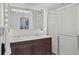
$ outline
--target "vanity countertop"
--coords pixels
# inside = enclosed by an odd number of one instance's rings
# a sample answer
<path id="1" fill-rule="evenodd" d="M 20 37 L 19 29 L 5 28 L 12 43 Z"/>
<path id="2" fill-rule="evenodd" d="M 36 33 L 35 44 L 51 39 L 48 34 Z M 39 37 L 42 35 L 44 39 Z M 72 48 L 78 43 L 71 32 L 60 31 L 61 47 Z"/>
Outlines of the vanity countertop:
<path id="1" fill-rule="evenodd" d="M 39 35 L 41 36 L 32 36 L 24 37 L 26 36 L 22 37 L 10 38 L 8 39 L 10 39 L 10 43 L 14 42 L 18 42 L 25 41 L 34 40 L 44 38 L 49 38 L 53 36 L 43 35 Z"/>

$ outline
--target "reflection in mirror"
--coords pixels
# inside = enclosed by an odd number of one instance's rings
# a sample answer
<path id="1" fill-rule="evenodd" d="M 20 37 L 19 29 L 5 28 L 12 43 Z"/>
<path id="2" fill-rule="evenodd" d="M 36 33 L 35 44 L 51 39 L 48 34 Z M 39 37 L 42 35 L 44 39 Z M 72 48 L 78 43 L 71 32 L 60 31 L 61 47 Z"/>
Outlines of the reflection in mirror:
<path id="1" fill-rule="evenodd" d="M 44 29 L 44 16 L 43 16 L 43 10 L 34 10 L 34 9 L 21 9 L 21 8 L 12 8 L 10 5 L 11 8 L 10 9 L 9 21 L 8 22 L 9 22 L 9 29 L 10 29 L 10 33 L 11 33 L 11 35 L 14 35 L 17 34 L 16 36 L 25 36 L 25 35 L 28 36 L 28 35 L 31 35 L 33 33 L 33 35 L 38 35 L 38 34 L 40 35 L 43 34 L 43 29 Z M 19 32 L 19 35 L 18 32 Z M 27 34 L 29 34 L 27 35 Z"/>
<path id="2" fill-rule="evenodd" d="M 29 29 L 29 18 L 20 18 L 20 29 Z"/>

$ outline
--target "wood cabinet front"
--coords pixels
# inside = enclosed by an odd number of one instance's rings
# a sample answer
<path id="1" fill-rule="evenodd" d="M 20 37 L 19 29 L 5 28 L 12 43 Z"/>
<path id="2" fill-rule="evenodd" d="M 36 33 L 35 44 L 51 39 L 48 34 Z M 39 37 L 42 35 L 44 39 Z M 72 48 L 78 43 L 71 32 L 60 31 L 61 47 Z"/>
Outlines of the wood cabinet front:
<path id="1" fill-rule="evenodd" d="M 52 39 L 50 38 L 41 38 L 43 39 L 38 39 L 29 41 L 19 42 L 11 43 L 11 47 L 12 55 L 51 55 L 52 53 Z"/>

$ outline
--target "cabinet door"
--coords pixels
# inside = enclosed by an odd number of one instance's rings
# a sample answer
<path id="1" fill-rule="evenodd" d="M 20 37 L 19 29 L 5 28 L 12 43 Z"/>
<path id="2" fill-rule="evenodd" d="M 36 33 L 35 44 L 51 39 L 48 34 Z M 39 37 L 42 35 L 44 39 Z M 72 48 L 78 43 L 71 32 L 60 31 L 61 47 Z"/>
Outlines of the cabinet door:
<path id="1" fill-rule="evenodd" d="M 21 45 L 17 47 L 17 55 L 31 55 L 31 46 L 33 45 L 29 44 L 24 44 L 26 45 Z"/>
<path id="2" fill-rule="evenodd" d="M 38 41 L 32 45 L 32 54 L 35 55 L 50 55 L 52 52 L 51 47 L 51 43 L 49 39 L 48 40 L 44 39 L 46 40 L 42 40 L 38 42 Z"/>
<path id="3" fill-rule="evenodd" d="M 13 55 L 17 55 L 17 47 L 12 47 L 11 50 L 11 54 Z"/>
<path id="4" fill-rule="evenodd" d="M 77 21 L 76 14 L 77 16 L 76 10 L 76 6 L 74 6 L 76 5 L 65 8 L 62 9 L 57 11 L 58 15 L 58 21 L 59 27 L 58 25 L 59 29 L 59 34 L 72 35 L 77 35 Z"/>
<path id="5" fill-rule="evenodd" d="M 77 55 L 78 51 L 78 42 L 77 37 L 67 36 L 62 36 L 64 35 L 60 36 L 59 43 L 59 54 L 62 55 Z"/>
<path id="6" fill-rule="evenodd" d="M 37 43 L 33 45 L 32 48 L 32 54 L 34 55 L 38 55 L 45 54 L 45 50 L 43 46 L 39 43 Z"/>

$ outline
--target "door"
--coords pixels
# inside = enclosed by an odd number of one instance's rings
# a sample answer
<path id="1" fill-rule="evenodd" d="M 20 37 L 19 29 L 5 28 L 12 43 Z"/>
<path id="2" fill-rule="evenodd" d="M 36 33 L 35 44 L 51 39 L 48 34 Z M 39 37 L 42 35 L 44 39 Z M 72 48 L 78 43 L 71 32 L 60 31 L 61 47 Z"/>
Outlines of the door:
<path id="1" fill-rule="evenodd" d="M 78 51 L 78 41 L 77 37 L 69 36 L 60 35 L 59 38 L 59 55 L 77 55 Z"/>

